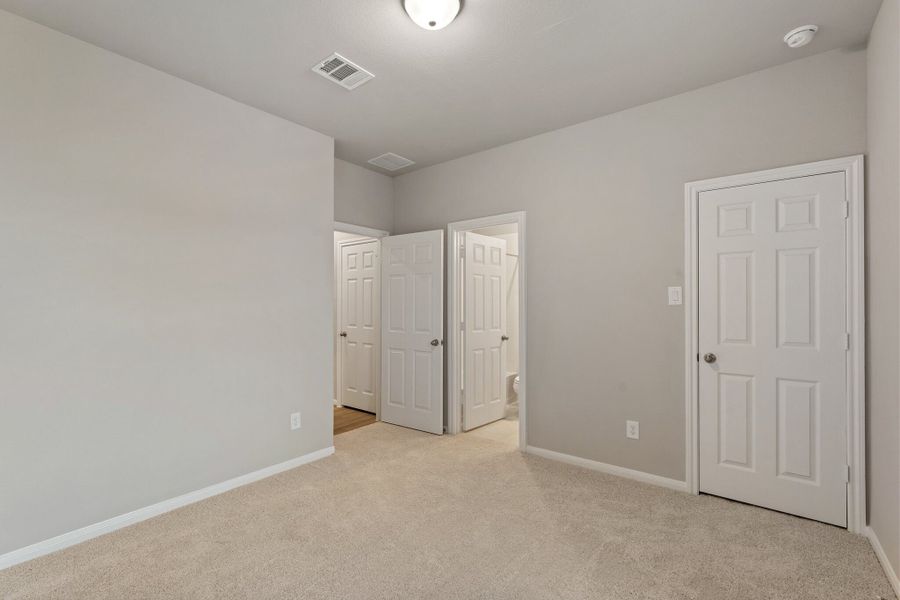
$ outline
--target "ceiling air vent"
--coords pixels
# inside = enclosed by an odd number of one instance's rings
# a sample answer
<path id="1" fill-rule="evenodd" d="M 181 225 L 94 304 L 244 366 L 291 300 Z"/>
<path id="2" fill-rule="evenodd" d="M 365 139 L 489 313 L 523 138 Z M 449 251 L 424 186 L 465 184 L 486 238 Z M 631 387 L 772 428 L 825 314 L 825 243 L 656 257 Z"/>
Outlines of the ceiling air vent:
<path id="1" fill-rule="evenodd" d="M 374 75 L 340 55 L 335 53 L 314 66 L 312 70 L 318 74 L 340 85 L 346 89 L 352 90 L 372 79 Z"/>
<path id="2" fill-rule="evenodd" d="M 406 158 L 389 152 L 369 160 L 369 163 L 387 170 L 390 171 L 395 171 L 409 166 L 415 164 L 415 162 Z"/>

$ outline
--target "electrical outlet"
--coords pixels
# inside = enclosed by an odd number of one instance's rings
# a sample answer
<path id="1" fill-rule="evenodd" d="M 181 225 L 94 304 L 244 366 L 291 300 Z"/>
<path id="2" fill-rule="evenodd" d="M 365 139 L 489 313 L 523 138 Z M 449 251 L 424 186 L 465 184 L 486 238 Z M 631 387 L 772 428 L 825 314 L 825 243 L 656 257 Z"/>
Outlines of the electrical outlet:
<path id="1" fill-rule="evenodd" d="M 301 428 L 301 413 L 297 412 L 291 414 L 290 419 L 290 426 L 291 430 L 295 430 Z"/>
<path id="2" fill-rule="evenodd" d="M 635 421 L 628 420 L 626 423 L 626 437 L 630 439 L 639 439 L 639 422 Z"/>

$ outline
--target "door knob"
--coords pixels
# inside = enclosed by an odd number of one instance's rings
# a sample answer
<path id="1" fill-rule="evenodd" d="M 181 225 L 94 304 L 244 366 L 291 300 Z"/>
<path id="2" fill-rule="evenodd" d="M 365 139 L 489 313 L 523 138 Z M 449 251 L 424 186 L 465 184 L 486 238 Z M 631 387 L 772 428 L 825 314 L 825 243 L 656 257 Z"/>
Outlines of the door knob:
<path id="1" fill-rule="evenodd" d="M 433 339 L 429 344 L 435 347 L 439 346 L 441 343 L 442 342 L 438 339 Z"/>
<path id="2" fill-rule="evenodd" d="M 349 334 L 345 331 L 341 331 L 339 335 L 340 335 L 340 337 L 346 338 L 348 335 Z"/>
<path id="3" fill-rule="evenodd" d="M 508 341 L 509 339 L 509 337 L 505 335 L 502 335 L 501 337 L 501 341 Z"/>
<path id="4" fill-rule="evenodd" d="M 706 363 L 715 363 L 717 359 L 716 355 L 712 353 L 708 353 L 704 354 L 703 358 Z"/>

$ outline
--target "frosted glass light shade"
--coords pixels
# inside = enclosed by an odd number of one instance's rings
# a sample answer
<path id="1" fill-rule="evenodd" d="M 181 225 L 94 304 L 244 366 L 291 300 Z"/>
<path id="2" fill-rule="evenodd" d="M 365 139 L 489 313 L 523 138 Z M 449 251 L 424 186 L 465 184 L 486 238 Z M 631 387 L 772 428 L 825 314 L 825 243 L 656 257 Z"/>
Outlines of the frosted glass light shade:
<path id="1" fill-rule="evenodd" d="M 456 17 L 460 10 L 460 0 L 404 0 L 404 8 L 412 20 L 421 27 L 428 30 L 439 30 L 450 24 Z"/>

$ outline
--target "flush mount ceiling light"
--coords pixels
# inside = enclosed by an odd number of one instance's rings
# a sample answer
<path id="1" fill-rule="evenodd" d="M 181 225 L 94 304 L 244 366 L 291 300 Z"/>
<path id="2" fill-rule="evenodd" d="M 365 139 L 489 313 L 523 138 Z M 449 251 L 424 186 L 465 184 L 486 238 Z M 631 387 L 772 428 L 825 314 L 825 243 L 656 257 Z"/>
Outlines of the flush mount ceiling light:
<path id="1" fill-rule="evenodd" d="M 806 25 L 794 29 L 786 34 L 783 41 L 792 49 L 799 48 L 810 43 L 819 29 L 816 25 Z"/>
<path id="2" fill-rule="evenodd" d="M 403 0 L 404 8 L 411 19 L 422 28 L 429 30 L 438 30 L 447 26 L 457 17 L 461 7 L 461 0 Z"/>

